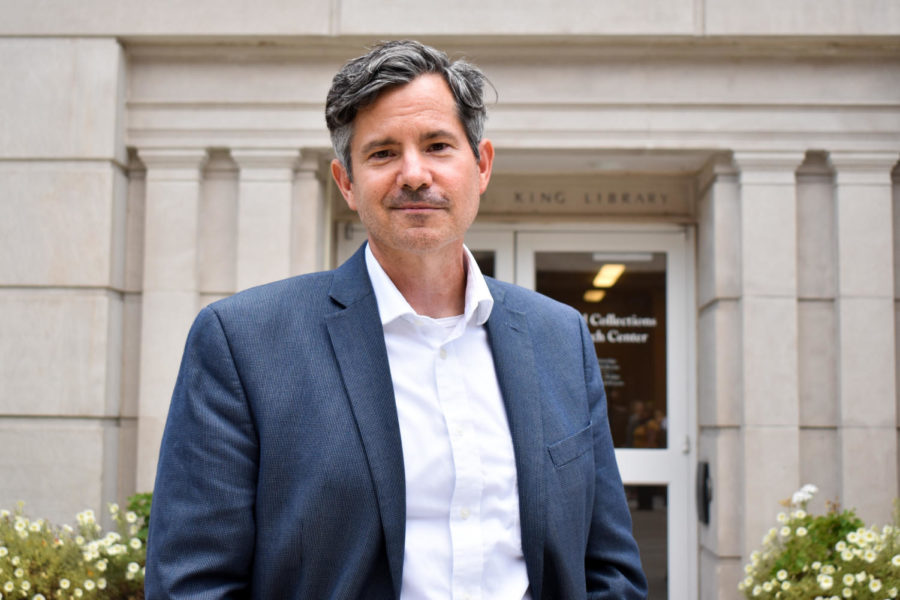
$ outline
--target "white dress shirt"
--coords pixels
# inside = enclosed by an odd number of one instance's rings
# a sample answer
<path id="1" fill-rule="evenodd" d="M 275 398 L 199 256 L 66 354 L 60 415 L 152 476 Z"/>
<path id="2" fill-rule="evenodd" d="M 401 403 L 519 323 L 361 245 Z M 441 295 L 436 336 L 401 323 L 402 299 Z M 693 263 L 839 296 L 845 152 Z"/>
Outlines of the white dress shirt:
<path id="1" fill-rule="evenodd" d="M 404 460 L 406 491 L 406 530 L 401 600 L 521 600 L 530 598 L 521 541 L 518 495 L 514 452 L 506 414 L 484 325 L 493 307 L 493 300 L 472 253 L 464 249 L 468 265 L 464 314 L 439 320 L 416 314 L 366 246 L 366 262 L 382 322 L 398 414 Z"/>

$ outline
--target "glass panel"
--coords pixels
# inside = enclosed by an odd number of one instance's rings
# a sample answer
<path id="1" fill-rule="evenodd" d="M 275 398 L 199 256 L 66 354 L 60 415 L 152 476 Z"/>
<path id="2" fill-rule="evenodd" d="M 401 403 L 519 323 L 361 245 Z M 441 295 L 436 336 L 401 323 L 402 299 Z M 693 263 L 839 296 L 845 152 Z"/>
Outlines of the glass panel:
<path id="1" fill-rule="evenodd" d="M 634 536 L 639 546 L 643 567 L 648 580 L 649 590 L 648 599 L 653 600 L 665 600 L 668 596 L 667 557 L 667 532 L 668 528 L 667 517 L 667 487 L 651 485 L 627 485 L 625 488 L 632 516 Z"/>
<path id="2" fill-rule="evenodd" d="M 496 277 L 495 272 L 495 251 L 491 250 L 470 250 L 483 275 L 492 277 Z"/>
<path id="3" fill-rule="evenodd" d="M 593 338 L 607 394 L 609 416 L 615 447 L 620 448 L 639 448 L 654 449 L 667 448 L 666 253 L 629 253 L 551 252 L 535 252 L 535 286 L 537 291 L 572 306 L 583 315 Z"/>

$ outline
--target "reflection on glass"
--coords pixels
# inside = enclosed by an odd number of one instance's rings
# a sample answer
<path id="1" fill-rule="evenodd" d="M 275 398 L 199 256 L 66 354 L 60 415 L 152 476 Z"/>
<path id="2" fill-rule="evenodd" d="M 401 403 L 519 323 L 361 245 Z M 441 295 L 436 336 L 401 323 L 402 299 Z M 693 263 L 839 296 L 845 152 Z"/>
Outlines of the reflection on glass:
<path id="1" fill-rule="evenodd" d="M 627 485 L 625 488 L 633 523 L 634 536 L 639 546 L 643 567 L 648 580 L 649 588 L 648 598 L 652 600 L 665 600 L 668 596 L 667 559 L 667 486 Z"/>
<path id="2" fill-rule="evenodd" d="M 535 253 L 535 281 L 537 291 L 572 306 L 582 313 L 592 336 L 607 394 L 609 416 L 615 447 L 620 448 L 667 448 L 666 336 L 666 253 L 624 253 L 556 252 L 547 251 Z"/>
<path id="3" fill-rule="evenodd" d="M 476 250 L 470 249 L 477 264 L 483 275 L 493 277 L 495 276 L 495 252 L 491 250 Z"/>

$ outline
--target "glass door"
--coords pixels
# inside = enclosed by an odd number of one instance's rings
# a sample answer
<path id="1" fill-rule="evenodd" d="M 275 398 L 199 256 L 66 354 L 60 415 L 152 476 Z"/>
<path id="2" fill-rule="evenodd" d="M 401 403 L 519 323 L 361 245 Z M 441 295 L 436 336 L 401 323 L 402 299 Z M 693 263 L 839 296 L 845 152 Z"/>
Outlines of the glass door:
<path id="1" fill-rule="evenodd" d="M 653 230 L 624 230 L 620 227 L 609 231 L 516 232 L 515 282 L 573 306 L 583 315 L 593 338 L 607 394 L 609 417 L 619 466 L 624 481 L 652 599 L 696 597 L 696 520 L 690 503 L 695 425 L 692 397 L 692 334 L 689 298 L 693 287 L 688 258 L 690 233 L 682 227 Z"/>

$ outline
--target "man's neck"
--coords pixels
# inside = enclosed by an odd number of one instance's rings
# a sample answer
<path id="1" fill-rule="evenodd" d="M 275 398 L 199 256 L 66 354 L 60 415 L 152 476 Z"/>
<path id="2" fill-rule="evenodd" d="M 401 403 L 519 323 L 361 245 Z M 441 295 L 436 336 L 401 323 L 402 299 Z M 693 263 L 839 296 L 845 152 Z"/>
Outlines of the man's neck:
<path id="1" fill-rule="evenodd" d="M 424 254 L 414 254 L 402 252 L 385 252 L 371 245 L 372 252 L 384 271 L 417 314 L 434 318 L 440 318 L 459 315 L 464 312 L 467 274 L 467 264 L 465 254 L 460 243 L 439 252 Z"/>

